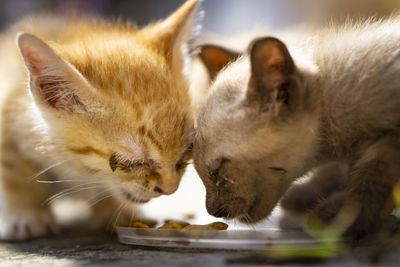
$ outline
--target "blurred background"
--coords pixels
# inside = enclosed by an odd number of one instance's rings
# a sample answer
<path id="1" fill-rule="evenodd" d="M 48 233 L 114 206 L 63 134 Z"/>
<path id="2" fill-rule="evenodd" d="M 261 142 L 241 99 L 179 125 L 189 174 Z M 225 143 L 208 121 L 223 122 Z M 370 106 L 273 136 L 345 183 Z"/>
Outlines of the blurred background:
<path id="1" fill-rule="evenodd" d="M 316 26 L 322 25 L 332 20 L 341 20 L 347 17 L 366 17 L 372 15 L 382 16 L 389 14 L 400 6 L 400 0 L 204 0 L 203 7 L 206 13 L 204 23 L 205 31 L 220 34 L 231 34 L 243 31 L 247 28 L 266 24 L 275 27 L 285 27 L 301 23 L 307 23 Z M 121 17 L 135 22 L 139 25 L 143 25 L 153 20 L 161 19 L 169 14 L 185 1 L 183 0 L 0 0 L 0 29 L 24 15 L 30 13 L 45 10 L 56 12 L 72 10 L 109 17 Z"/>

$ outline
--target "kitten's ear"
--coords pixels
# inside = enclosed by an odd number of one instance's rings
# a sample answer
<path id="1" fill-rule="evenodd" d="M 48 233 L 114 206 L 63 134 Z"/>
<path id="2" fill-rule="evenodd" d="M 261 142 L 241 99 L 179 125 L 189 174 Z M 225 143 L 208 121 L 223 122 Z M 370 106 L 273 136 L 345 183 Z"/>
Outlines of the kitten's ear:
<path id="1" fill-rule="evenodd" d="M 271 105 L 277 103 L 279 107 L 288 103 L 288 99 L 293 88 L 293 76 L 295 75 L 296 69 L 294 62 L 285 44 L 276 38 L 268 37 L 255 40 L 250 47 L 251 77 L 248 85 L 247 100 L 250 105 L 258 105 L 262 111 L 266 111 L 270 110 L 272 106 L 277 107 L 277 105 Z"/>
<path id="2" fill-rule="evenodd" d="M 240 54 L 223 48 L 218 46 L 212 45 L 203 45 L 200 50 L 199 56 L 205 65 L 209 73 L 211 81 L 213 80 L 222 69 L 227 65 L 238 58 Z"/>
<path id="3" fill-rule="evenodd" d="M 20 33 L 17 37 L 17 45 L 23 58 L 24 62 L 29 74 L 29 78 L 30 88 L 37 103 L 44 104 L 56 109 L 62 109 L 71 111 L 79 106 L 84 108 L 84 101 L 81 99 L 93 99 L 94 90 L 89 85 L 79 72 L 60 58 L 48 45 L 33 35 L 25 33 Z"/>
<path id="4" fill-rule="evenodd" d="M 198 9 L 199 4 L 202 0 L 188 0 L 176 11 L 164 20 L 153 26 L 152 38 L 159 48 L 160 46 L 173 70 L 182 71 L 184 64 L 185 48 L 185 44 L 190 41 L 191 37 L 199 30 L 199 25 L 196 26 L 197 20 L 200 16 Z"/>

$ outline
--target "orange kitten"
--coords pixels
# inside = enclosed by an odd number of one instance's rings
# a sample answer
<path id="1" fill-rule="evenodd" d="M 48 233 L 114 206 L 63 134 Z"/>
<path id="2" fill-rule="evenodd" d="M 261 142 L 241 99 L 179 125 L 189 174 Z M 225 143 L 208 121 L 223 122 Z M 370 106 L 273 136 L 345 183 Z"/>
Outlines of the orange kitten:
<path id="1" fill-rule="evenodd" d="M 24 19 L 0 37 L 0 57 L 1 121 L 2 131 L 1 136 L 0 239 L 19 240 L 46 235 L 57 228 L 46 202 L 52 194 L 46 184 L 38 183 L 37 180 L 58 180 L 73 185 L 70 192 L 80 190 L 90 197 L 93 202 L 107 198 L 94 206 L 95 221 L 106 224 L 120 205 L 131 211 L 135 203 L 144 203 L 155 197 L 175 193 L 189 157 L 189 147 L 193 125 L 190 97 L 186 78 L 183 72 L 186 59 L 184 48 L 193 31 L 198 0 L 189 0 L 168 18 L 139 30 L 128 24 L 95 20 L 84 20 L 76 17 L 60 18 L 46 16 Z M 13 43 L 17 33 L 23 31 L 17 35 L 17 46 Z"/>

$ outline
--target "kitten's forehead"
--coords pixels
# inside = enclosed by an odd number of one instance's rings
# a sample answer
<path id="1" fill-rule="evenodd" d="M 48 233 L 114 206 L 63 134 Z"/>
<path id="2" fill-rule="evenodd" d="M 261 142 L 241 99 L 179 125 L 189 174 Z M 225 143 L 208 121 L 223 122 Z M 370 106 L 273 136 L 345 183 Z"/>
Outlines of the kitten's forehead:
<path id="1" fill-rule="evenodd" d="M 112 37 L 104 38 L 105 34 L 98 36 L 97 32 L 90 36 L 83 37 L 70 43 L 56 44 L 52 45 L 57 53 L 65 60 L 76 68 L 90 84 L 98 90 L 108 95 L 119 95 L 127 99 L 136 101 L 146 104 L 156 98 L 167 98 L 172 94 L 188 94 L 183 75 L 172 72 L 165 57 L 156 50 L 149 44 L 141 40 L 133 33 L 116 35 L 111 31 Z M 175 96 L 175 101 L 188 100 L 179 96 Z"/>
<path id="2" fill-rule="evenodd" d="M 243 56 L 237 60 L 226 67 L 217 77 L 212 87 L 212 91 L 215 92 L 227 90 L 236 91 L 240 91 L 245 93 L 250 76 L 250 64 L 248 56 Z"/>
<path id="3" fill-rule="evenodd" d="M 138 97 L 145 93 L 139 91 L 147 89 L 145 85 L 152 85 L 162 91 L 169 83 L 167 82 L 169 78 L 164 59 L 153 52 L 146 48 L 138 45 L 125 46 L 120 44 L 109 43 L 95 44 L 89 44 L 85 51 L 82 47 L 87 44 L 83 42 L 76 47 L 77 51 L 73 52 L 65 47 L 61 55 L 77 69 L 89 82 L 93 86 L 98 90 L 107 94 L 119 94 L 126 97 L 136 93 Z M 159 79 L 153 79 L 156 75 Z"/>
<path id="4" fill-rule="evenodd" d="M 107 114 L 97 114 L 98 124 L 102 126 L 112 140 L 119 140 L 123 143 L 130 143 L 129 135 L 135 133 L 141 141 L 162 152 L 180 151 L 183 147 L 187 146 L 187 140 L 193 120 L 190 108 L 191 103 L 186 80 L 182 74 L 173 73 L 168 67 L 164 58 L 150 48 L 136 42 L 131 37 L 123 36 L 120 42 L 116 41 L 108 42 L 103 40 L 99 43 L 89 43 L 85 40 L 73 45 L 74 49 L 61 48 L 60 54 L 81 73 L 102 97 L 101 101 L 108 109 Z"/>
<path id="5" fill-rule="evenodd" d="M 179 157 L 191 142 L 193 127 L 193 123 L 190 114 L 184 109 L 177 109 L 173 106 L 167 105 L 163 107 L 159 106 L 148 107 L 143 107 L 139 116 L 133 108 L 130 112 L 126 112 L 129 108 L 119 110 L 120 118 L 113 119 L 114 115 L 110 117 L 105 127 L 114 129 L 110 133 L 110 138 L 114 139 L 116 143 L 128 148 L 136 154 L 138 152 L 144 157 L 152 157 L 155 155 L 159 157 L 169 156 L 171 161 L 175 161 L 178 159 L 171 157 L 171 153 Z M 109 132 L 109 129 L 104 130 Z"/>
<path id="6" fill-rule="evenodd" d="M 226 67 L 227 68 L 220 73 L 213 84 L 211 89 L 212 93 L 207 102 L 203 107 L 197 119 L 198 121 L 198 127 L 200 132 L 204 133 L 212 131 L 214 127 L 217 128 L 222 128 L 221 124 L 228 124 L 238 120 L 245 119 L 245 111 L 243 110 L 242 103 L 245 97 L 250 74 L 250 69 L 249 60 L 247 57 L 243 57 Z"/>

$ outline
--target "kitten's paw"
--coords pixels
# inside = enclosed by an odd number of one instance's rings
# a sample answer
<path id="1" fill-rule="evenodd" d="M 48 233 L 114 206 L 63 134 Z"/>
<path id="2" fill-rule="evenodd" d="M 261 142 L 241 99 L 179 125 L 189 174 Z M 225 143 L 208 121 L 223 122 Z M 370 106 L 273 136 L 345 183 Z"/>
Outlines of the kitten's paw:
<path id="1" fill-rule="evenodd" d="M 288 211 L 296 213 L 304 213 L 312 209 L 318 202 L 321 198 L 320 194 L 314 191 L 308 186 L 302 184 L 298 185 L 293 185 L 285 194 L 282 199 L 280 203 L 283 208 Z"/>
<path id="2" fill-rule="evenodd" d="M 281 201 L 281 206 L 286 210 L 297 213 L 304 213 L 314 209 L 326 209 L 318 206 L 322 206 L 321 201 L 333 198 L 333 202 L 335 202 L 335 195 L 339 194 L 344 191 L 347 181 L 345 173 L 346 172 L 340 164 L 332 163 L 316 170 L 311 176 L 307 176 L 300 179 L 299 182 L 294 183 L 288 190 L 283 197 Z M 328 201 L 332 203 L 332 200 Z M 330 205 L 332 204 L 325 204 Z"/>
<path id="3" fill-rule="evenodd" d="M 353 201 L 344 193 L 339 193 L 329 198 L 322 200 L 312 211 L 309 218 L 309 223 L 316 219 L 332 227 L 341 227 L 343 231 L 342 236 L 349 241 L 359 240 L 367 235 L 375 233 L 379 229 L 380 219 L 380 214 L 374 214 L 366 208 L 364 208 L 357 202 Z"/>
<path id="4" fill-rule="evenodd" d="M 361 209 L 359 214 L 354 223 L 343 233 L 343 237 L 348 240 L 357 241 L 363 239 L 364 237 L 376 234 L 380 229 L 382 222 L 383 222 L 381 218 L 380 214 L 373 214 L 369 212 L 364 209 Z"/>
<path id="5" fill-rule="evenodd" d="M 338 193 L 328 198 L 320 200 L 320 201 L 312 210 L 310 216 L 318 219 L 323 222 L 327 224 L 331 222 L 338 214 L 342 208 L 344 204 L 345 200 L 345 194 L 343 193 Z"/>
<path id="6" fill-rule="evenodd" d="M 28 210 L 30 211 L 7 212 L 2 212 L 0 215 L 0 240 L 13 241 L 20 241 L 35 238 L 47 236 L 57 233 L 58 229 L 54 221 L 52 214 L 47 210 Z"/>

